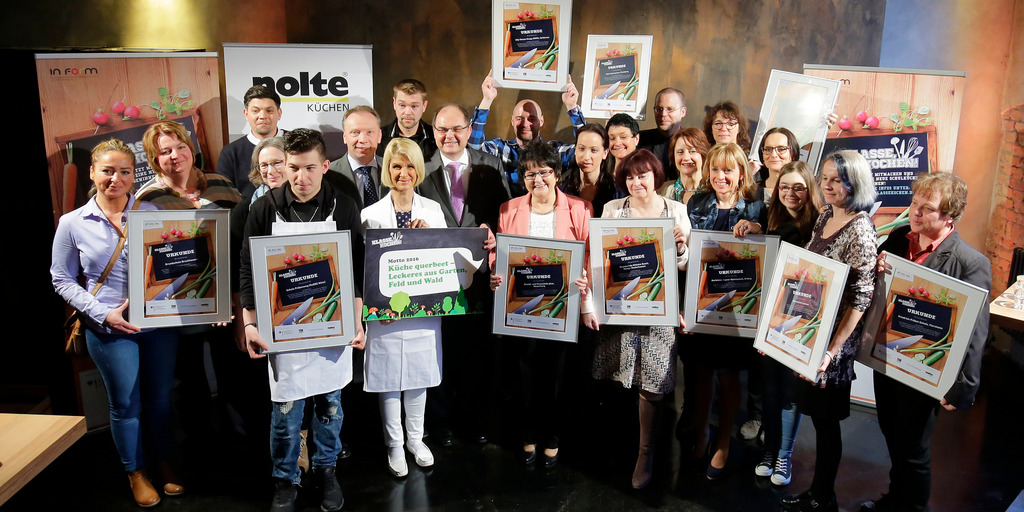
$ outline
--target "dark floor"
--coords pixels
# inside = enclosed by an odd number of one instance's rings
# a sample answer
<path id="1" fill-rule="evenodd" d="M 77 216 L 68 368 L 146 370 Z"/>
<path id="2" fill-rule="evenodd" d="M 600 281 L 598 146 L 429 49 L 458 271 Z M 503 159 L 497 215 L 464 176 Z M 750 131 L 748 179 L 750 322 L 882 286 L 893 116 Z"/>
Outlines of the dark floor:
<path id="1" fill-rule="evenodd" d="M 654 482 L 643 492 L 629 487 L 637 446 L 635 395 L 605 386 L 598 388 L 602 403 L 576 404 L 569 434 L 563 437 L 560 463 L 554 471 L 524 467 L 516 459 L 516 438 L 495 419 L 488 444 L 478 445 L 458 440 L 453 448 L 432 447 L 437 462 L 431 471 L 417 469 L 410 456 L 410 474 L 405 479 L 393 479 L 387 471 L 375 398 L 356 391 L 346 390 L 344 436 L 355 454 L 339 462 L 338 471 L 346 499 L 344 511 L 414 510 L 429 511 L 615 511 L 624 510 L 723 511 L 778 510 L 777 501 L 783 493 L 803 491 L 809 484 L 813 467 L 813 428 L 809 420 L 802 424 L 794 460 L 794 480 L 788 489 L 778 488 L 752 474 L 760 453 L 756 445 L 734 439 L 727 478 L 713 483 L 680 463 L 679 445 L 672 436 L 677 407 L 664 416 L 657 451 Z M 1024 375 L 1021 368 L 998 354 L 986 355 L 982 392 L 975 407 L 964 413 L 941 413 L 933 438 L 932 511 L 1005 511 L 1024 486 L 1024 444 L 1020 440 L 1020 413 L 1024 408 L 1021 391 Z M 90 432 L 2 507 L 1 512 L 48 510 L 136 511 L 108 431 Z M 223 436 L 212 435 L 207 450 L 184 461 L 189 493 L 177 499 L 165 498 L 157 510 L 234 512 L 268 510 L 272 490 L 263 470 L 240 455 Z M 875 498 L 887 487 L 888 457 L 873 412 L 857 409 L 843 424 L 844 456 L 836 487 L 841 511 L 856 511 L 863 500 Z M 299 511 L 319 511 L 316 493 L 307 487 L 300 492 Z M 498 398 L 490 409 L 502 411 L 504 401 Z"/>

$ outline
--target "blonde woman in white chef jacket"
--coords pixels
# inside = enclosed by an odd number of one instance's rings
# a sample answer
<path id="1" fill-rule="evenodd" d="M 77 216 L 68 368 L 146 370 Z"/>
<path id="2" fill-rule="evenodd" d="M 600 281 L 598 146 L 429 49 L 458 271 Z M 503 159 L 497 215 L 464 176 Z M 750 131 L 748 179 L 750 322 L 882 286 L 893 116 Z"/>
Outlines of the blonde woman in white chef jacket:
<path id="1" fill-rule="evenodd" d="M 386 443 L 388 447 L 388 468 L 397 477 L 405 476 L 409 471 L 402 445 L 413 455 L 417 466 L 428 467 L 434 464 L 433 454 L 422 441 L 427 388 L 439 385 L 441 381 L 441 318 L 428 316 L 391 321 L 367 321 L 367 340 L 364 359 L 364 391 L 378 393 Z M 423 182 L 425 174 L 423 155 L 419 147 L 409 139 L 396 138 L 389 143 L 384 153 L 381 175 L 381 183 L 391 189 L 387 195 L 361 212 L 362 228 L 444 228 L 446 223 L 439 203 L 414 193 L 414 187 Z M 403 404 L 406 417 L 405 426 L 408 442 L 404 443 L 402 420 Z"/>

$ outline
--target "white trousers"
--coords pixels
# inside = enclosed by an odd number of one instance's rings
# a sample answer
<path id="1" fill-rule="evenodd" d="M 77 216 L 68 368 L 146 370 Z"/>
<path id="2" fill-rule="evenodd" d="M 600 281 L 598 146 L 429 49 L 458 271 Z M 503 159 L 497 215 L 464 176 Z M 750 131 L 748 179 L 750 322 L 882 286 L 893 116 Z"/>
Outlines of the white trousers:
<path id="1" fill-rule="evenodd" d="M 378 394 L 386 444 L 390 448 L 404 446 L 404 439 L 402 423 L 402 409 L 404 404 L 405 418 L 405 431 L 410 442 L 422 440 L 426 397 L 426 388 L 421 388 L 395 392 L 387 392 Z"/>

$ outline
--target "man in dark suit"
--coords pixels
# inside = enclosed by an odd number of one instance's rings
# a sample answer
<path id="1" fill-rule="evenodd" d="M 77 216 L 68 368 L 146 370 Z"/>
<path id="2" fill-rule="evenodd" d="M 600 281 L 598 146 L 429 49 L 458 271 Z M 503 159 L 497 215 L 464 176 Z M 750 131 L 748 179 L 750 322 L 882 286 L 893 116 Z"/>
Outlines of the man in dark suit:
<path id="1" fill-rule="evenodd" d="M 486 443 L 486 413 L 490 398 L 498 348 L 491 334 L 491 314 L 485 313 L 443 319 L 442 327 L 442 384 L 428 391 L 427 420 L 432 439 L 444 446 L 452 445 L 452 426 L 471 442 Z M 467 147 L 470 134 L 470 118 L 467 110 L 458 105 L 445 105 L 436 112 L 433 121 L 434 136 L 438 150 L 426 165 L 427 177 L 420 186 L 420 194 L 441 204 L 448 228 L 487 226 L 492 232 L 497 226 L 500 205 L 509 199 L 509 189 L 497 157 Z"/>
<path id="2" fill-rule="evenodd" d="M 498 211 L 501 204 L 510 199 L 509 186 L 501 170 L 501 161 L 495 156 L 467 147 L 470 133 L 469 111 L 458 105 L 445 105 L 435 113 L 433 125 L 435 140 L 439 149 L 426 164 L 427 177 L 420 187 L 420 194 L 440 203 L 449 227 L 473 227 L 485 225 L 493 231 L 497 227 Z"/>
<path id="3" fill-rule="evenodd" d="M 338 175 L 325 177 L 330 183 L 355 200 L 360 209 L 372 204 L 388 193 L 388 189 L 382 185 L 381 178 L 382 158 L 376 155 L 377 148 L 381 141 L 380 117 L 370 106 L 358 105 L 345 112 L 343 119 L 344 141 L 347 147 L 347 154 L 330 163 L 329 169 Z"/>
<path id="4" fill-rule="evenodd" d="M 930 456 L 930 439 L 940 408 L 950 411 L 965 410 L 972 406 L 979 386 L 982 356 L 989 329 L 989 304 L 985 300 L 956 379 L 942 400 L 937 401 L 920 392 L 879 373 L 873 373 L 879 426 L 884 435 L 892 463 L 889 490 L 881 499 L 864 503 L 861 511 L 927 511 L 931 479 Z M 986 290 L 991 290 L 991 261 L 962 240 L 955 226 L 966 206 L 967 184 L 960 178 L 944 171 L 921 175 L 912 186 L 913 195 L 909 213 L 910 226 L 895 229 L 879 247 L 880 255 L 888 252 Z"/>
<path id="5" fill-rule="evenodd" d="M 670 181 L 676 179 L 678 175 L 673 159 L 673 148 L 668 148 L 667 146 L 673 134 L 682 128 L 682 120 L 686 114 L 685 97 L 682 92 L 674 88 L 665 88 L 657 93 L 653 111 L 657 128 L 640 131 L 638 149 L 648 149 L 662 161 L 666 177 Z"/>

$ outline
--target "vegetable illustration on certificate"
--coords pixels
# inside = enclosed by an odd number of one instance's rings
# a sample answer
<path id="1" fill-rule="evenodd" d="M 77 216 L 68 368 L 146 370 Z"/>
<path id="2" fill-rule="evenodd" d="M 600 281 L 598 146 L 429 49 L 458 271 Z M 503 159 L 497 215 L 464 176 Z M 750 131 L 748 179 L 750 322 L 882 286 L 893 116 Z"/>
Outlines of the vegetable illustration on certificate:
<path id="1" fill-rule="evenodd" d="M 617 325 L 656 325 L 679 326 L 677 255 L 673 238 L 674 218 L 599 218 L 590 221 L 590 240 L 600 244 L 600 251 L 595 247 L 590 254 L 591 261 L 593 294 L 597 314 L 602 324 Z"/>
<path id="2" fill-rule="evenodd" d="M 784 265 L 781 289 L 768 323 L 767 341 L 803 363 L 808 364 L 818 339 L 827 344 L 828 329 L 822 330 L 822 317 L 824 300 L 835 278 L 834 272 L 802 259 L 788 259 Z"/>
<path id="3" fill-rule="evenodd" d="M 701 251 L 697 303 L 696 322 L 703 324 L 736 326 L 750 328 L 756 327 L 761 295 L 762 270 L 766 247 L 762 244 L 705 240 Z"/>
<path id="4" fill-rule="evenodd" d="M 525 246 L 509 246 L 509 257 L 508 274 L 506 326 L 523 327 L 561 332 L 565 332 L 567 313 L 565 309 L 570 289 L 573 284 L 569 279 L 567 258 L 570 252 Z"/>
<path id="5" fill-rule="evenodd" d="M 143 222 L 142 236 L 144 241 L 145 317 L 153 317 L 208 313 L 217 313 L 217 262 L 215 244 L 218 226 L 216 221 L 199 218 L 195 220 L 147 220 Z"/>
<path id="6" fill-rule="evenodd" d="M 343 336 L 342 324 L 338 310 L 341 290 L 335 268 L 338 257 L 335 243 L 270 246 L 264 250 L 270 288 L 270 306 L 272 317 L 273 341 L 278 342 L 299 339 L 312 339 L 330 336 Z"/>
<path id="7" fill-rule="evenodd" d="M 582 105 L 586 116 L 606 119 L 617 113 L 625 113 L 642 120 L 646 103 L 653 36 L 615 35 L 589 35 L 587 48 L 584 81 Z"/>
<path id="8" fill-rule="evenodd" d="M 524 2 L 501 0 L 492 0 L 492 64 L 495 80 L 500 87 L 518 88 L 555 91 L 564 86 L 567 81 L 572 8 L 571 0 L 554 0 L 547 2 Z"/>

